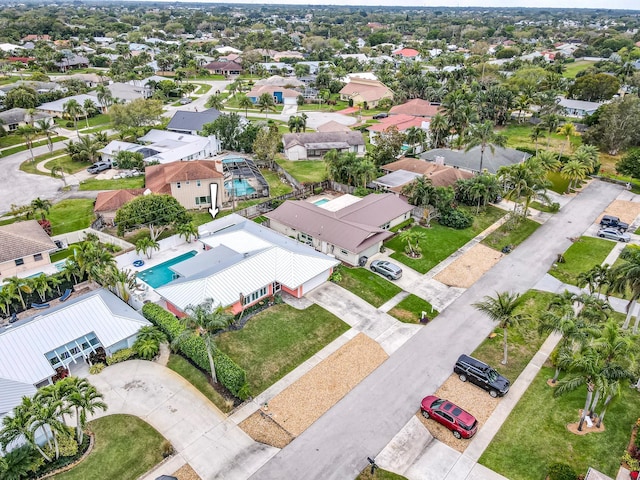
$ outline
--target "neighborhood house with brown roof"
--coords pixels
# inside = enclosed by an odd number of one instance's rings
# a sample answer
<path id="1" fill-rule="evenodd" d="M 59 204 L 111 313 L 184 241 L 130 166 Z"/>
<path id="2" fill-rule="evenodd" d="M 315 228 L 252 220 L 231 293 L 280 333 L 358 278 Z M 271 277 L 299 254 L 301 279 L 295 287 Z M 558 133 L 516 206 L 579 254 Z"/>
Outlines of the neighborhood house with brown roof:
<path id="1" fill-rule="evenodd" d="M 375 108 L 380 101 L 387 98 L 393 100 L 394 96 L 394 92 L 381 82 L 376 80 L 371 80 L 358 77 L 351 77 L 349 82 L 339 92 L 341 101 L 352 101 L 354 105 L 362 105 L 366 108 Z"/>
<path id="2" fill-rule="evenodd" d="M 458 180 L 471 178 L 475 175 L 469 171 L 434 163 L 419 159 L 413 158 L 402 158 L 397 161 L 382 166 L 381 168 L 385 174 L 372 182 L 377 189 L 401 193 L 404 186 L 411 183 L 417 178 L 423 176 L 429 179 L 434 186 L 453 186 Z"/>
<path id="3" fill-rule="evenodd" d="M 51 263 L 49 253 L 58 248 L 36 220 L 29 220 L 6 225 L 0 227 L 0 279 L 5 279 L 16 275 L 21 272 L 46 266 Z"/>
<path id="4" fill-rule="evenodd" d="M 413 207 L 402 198 L 392 193 L 372 194 L 361 199 L 346 195 L 330 201 L 320 206 L 306 201 L 286 201 L 281 206 L 265 215 L 269 220 L 269 228 L 310 245 L 320 252 L 332 255 L 339 260 L 351 265 L 358 265 L 362 257 L 370 257 L 380 251 L 384 241 L 394 234 L 388 230 L 410 218 Z M 337 202 L 343 207 L 333 211 L 333 202 Z"/>

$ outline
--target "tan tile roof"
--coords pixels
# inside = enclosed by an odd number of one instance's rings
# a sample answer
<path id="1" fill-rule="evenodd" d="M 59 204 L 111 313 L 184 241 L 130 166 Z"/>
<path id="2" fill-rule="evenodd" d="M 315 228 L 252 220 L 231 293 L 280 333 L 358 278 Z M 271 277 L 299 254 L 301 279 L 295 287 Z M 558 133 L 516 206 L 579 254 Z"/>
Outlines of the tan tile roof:
<path id="1" fill-rule="evenodd" d="M 344 95 L 355 96 L 359 96 L 366 101 L 372 101 L 379 100 L 389 95 L 393 95 L 393 92 L 385 85 L 379 81 L 357 78 L 352 78 L 351 81 L 342 88 L 339 93 Z"/>
<path id="2" fill-rule="evenodd" d="M 421 174 L 430 179 L 434 186 L 449 186 L 454 185 L 457 180 L 471 178 L 475 175 L 471 172 L 448 166 L 435 164 L 435 163 L 419 159 L 409 158 L 402 158 L 399 160 L 383 166 L 383 170 L 391 172 L 401 170 Z M 401 192 L 403 186 L 399 186 L 391 189 L 393 191 Z"/>
<path id="3" fill-rule="evenodd" d="M 56 249 L 56 245 L 38 223 L 35 219 L 27 221 L 18 222 L 0 227 L 0 263 Z"/>
<path id="4" fill-rule="evenodd" d="M 143 187 L 139 189 L 119 190 L 102 192 L 98 193 L 94 208 L 94 212 L 105 212 L 117 210 L 126 203 L 138 196 L 142 194 L 145 190 Z"/>
<path id="5" fill-rule="evenodd" d="M 182 181 L 206 180 L 224 177 L 216 168 L 215 162 L 203 160 L 196 160 L 192 161 L 183 161 L 146 167 L 145 172 L 145 186 L 154 193 L 171 193 L 171 183 Z"/>
<path id="6" fill-rule="evenodd" d="M 392 115 L 402 114 L 425 117 L 434 117 L 441 109 L 441 107 L 436 105 L 431 105 L 431 103 L 425 100 L 419 99 L 413 99 L 403 104 L 392 107 L 389 112 Z"/>
<path id="7" fill-rule="evenodd" d="M 317 131 L 322 133 L 331 132 L 348 132 L 352 130 L 349 127 L 333 120 L 328 122 L 317 127 Z"/>

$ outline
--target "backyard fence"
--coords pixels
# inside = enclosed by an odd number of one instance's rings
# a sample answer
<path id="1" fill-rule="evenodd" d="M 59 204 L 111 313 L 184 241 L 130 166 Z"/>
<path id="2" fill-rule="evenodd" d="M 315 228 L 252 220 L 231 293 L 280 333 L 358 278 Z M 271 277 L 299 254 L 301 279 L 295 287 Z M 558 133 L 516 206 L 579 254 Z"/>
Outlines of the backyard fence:
<path id="1" fill-rule="evenodd" d="M 106 243 L 113 244 L 119 247 L 124 251 L 134 248 L 134 245 L 120 238 L 111 235 L 107 233 L 96 230 L 92 228 L 83 229 L 50 237 L 54 242 L 59 241 L 65 247 L 73 243 L 83 242 L 88 234 L 92 234 L 96 235 L 101 243 Z"/>

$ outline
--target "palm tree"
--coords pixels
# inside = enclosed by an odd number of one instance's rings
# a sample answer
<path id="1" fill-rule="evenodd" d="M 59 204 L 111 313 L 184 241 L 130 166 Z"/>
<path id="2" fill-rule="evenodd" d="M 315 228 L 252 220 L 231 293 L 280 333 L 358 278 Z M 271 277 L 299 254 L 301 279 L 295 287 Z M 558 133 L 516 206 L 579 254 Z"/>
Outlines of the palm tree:
<path id="1" fill-rule="evenodd" d="M 195 306 L 191 305 L 186 307 L 185 312 L 188 316 L 181 319 L 186 328 L 182 335 L 179 336 L 173 341 L 179 343 L 185 334 L 189 336 L 192 332 L 201 337 L 205 343 L 213 382 L 217 383 L 213 354 L 215 350 L 215 334 L 230 325 L 234 317 L 228 313 L 220 306 L 214 307 L 214 299 L 208 298 L 201 304 Z"/>
<path id="2" fill-rule="evenodd" d="M 63 281 L 60 275 L 59 274 L 55 274 L 48 277 L 48 280 L 52 290 L 54 287 L 57 291 L 58 295 L 61 295 L 60 285 L 62 285 Z"/>
<path id="3" fill-rule="evenodd" d="M 51 176 L 55 178 L 59 175 L 64 184 L 65 188 L 67 186 L 65 174 L 64 176 L 64 168 L 57 162 L 56 161 L 56 165 L 52 166 L 51 169 Z"/>
<path id="4" fill-rule="evenodd" d="M 548 172 L 555 171 L 561 166 L 561 163 L 554 154 L 547 150 L 539 151 L 533 159 L 538 162 L 543 169 Z"/>
<path id="5" fill-rule="evenodd" d="M 504 355 L 501 364 L 507 365 L 507 353 L 508 355 L 507 340 L 508 328 L 516 325 L 523 317 L 515 312 L 521 303 L 520 293 L 504 292 L 500 293 L 496 292 L 496 297 L 485 296 L 483 301 L 474 303 L 474 307 L 491 318 L 493 321 L 497 321 L 503 330 L 503 345 Z"/>
<path id="6" fill-rule="evenodd" d="M 422 230 L 412 229 L 408 229 L 400 233 L 399 238 L 402 242 L 406 242 L 407 244 L 405 251 L 409 256 L 413 257 L 417 257 L 421 252 L 420 242 L 426 239 L 426 233 Z"/>
<path id="7" fill-rule="evenodd" d="M 11 304 L 15 298 L 15 297 L 10 294 L 9 290 L 4 288 L 0 288 L 0 308 L 4 315 L 9 315 Z"/>
<path id="8" fill-rule="evenodd" d="M 23 397 L 22 403 L 16 406 L 10 414 L 2 417 L 2 427 L 0 430 L 0 445 L 4 451 L 9 444 L 19 439 L 24 438 L 28 444 L 37 450 L 48 463 L 52 460 L 35 441 L 35 429 L 33 428 L 32 411 L 32 407 L 33 403 L 30 397 Z"/>
<path id="9" fill-rule="evenodd" d="M 565 137 L 566 137 L 566 147 L 569 152 L 571 145 L 571 137 L 576 136 L 576 130 L 574 124 L 570 122 L 568 122 L 563 125 L 557 128 L 556 133 Z M 561 149 L 558 157 L 559 159 L 562 157 L 563 149 Z"/>
<path id="10" fill-rule="evenodd" d="M 275 103 L 274 99 L 272 95 L 268 93 L 262 93 L 258 99 L 256 104 L 260 112 L 265 112 L 265 119 L 269 111 L 276 111 Z"/>
<path id="11" fill-rule="evenodd" d="M 578 183 L 586 178 L 589 170 L 587 166 L 579 161 L 571 159 L 565 164 L 560 171 L 560 176 L 570 181 L 567 188 L 567 193 L 571 192 L 571 189 L 576 187 Z"/>
<path id="12" fill-rule="evenodd" d="M 186 223 L 182 223 L 176 226 L 176 231 L 180 237 L 184 237 L 185 240 L 188 244 L 193 239 L 197 239 L 198 235 L 198 229 L 193 222 L 188 222 Z"/>
<path id="13" fill-rule="evenodd" d="M 547 148 L 549 148 L 551 136 L 552 133 L 556 132 L 559 126 L 560 122 L 560 117 L 555 114 L 549 114 L 544 117 L 541 125 L 546 129 L 547 133 Z"/>
<path id="14" fill-rule="evenodd" d="M 614 268 L 611 274 L 613 279 L 612 286 L 612 290 L 616 292 L 623 293 L 630 292 L 631 297 L 627 306 L 627 313 L 622 329 L 628 329 L 633 314 L 636 309 L 640 295 L 640 251 L 635 249 L 625 248 L 621 253 L 619 258 L 626 261 Z M 637 333 L 640 315 L 638 315 L 634 324 L 634 334 Z"/>
<path id="15" fill-rule="evenodd" d="M 18 127 L 15 131 L 16 135 L 22 136 L 24 138 L 26 146 L 28 147 L 31 157 L 31 161 L 34 162 L 35 160 L 33 149 L 33 142 L 37 135 L 37 131 L 33 126 L 29 125 L 23 125 Z"/>
<path id="16" fill-rule="evenodd" d="M 479 172 L 482 173 L 483 169 L 483 161 L 486 148 L 489 147 L 492 153 L 495 153 L 495 146 L 502 147 L 506 144 L 506 138 L 504 135 L 496 134 L 494 131 L 494 124 L 490 121 L 486 121 L 472 126 L 470 133 L 466 142 L 467 145 L 465 150 L 466 152 L 475 147 L 480 146 L 480 159 Z"/>
<path id="17" fill-rule="evenodd" d="M 21 480 L 28 477 L 39 457 L 35 450 L 32 446 L 27 444 L 14 449 L 4 455 L 4 457 L 0 457 L 0 477 L 4 480 Z"/>
<path id="18" fill-rule="evenodd" d="M 214 108 L 218 110 L 222 110 L 224 106 L 223 105 L 223 100 L 221 95 L 212 94 L 207 100 L 205 106 L 208 108 Z"/>
<path id="19" fill-rule="evenodd" d="M 51 293 L 52 289 L 49 283 L 48 278 L 46 274 L 43 273 L 38 276 L 33 278 L 32 282 L 33 288 L 38 294 L 43 304 L 45 302 L 47 293 Z"/>
<path id="20" fill-rule="evenodd" d="M 49 446 L 53 446 L 55 453 L 55 459 L 59 458 L 59 447 L 57 438 L 58 434 L 65 431 L 65 425 L 60 419 L 62 415 L 70 413 L 70 409 L 60 400 L 47 399 L 39 391 L 34 398 L 32 410 L 31 411 L 32 427 L 36 432 L 39 428 L 43 430 Z"/>
<path id="21" fill-rule="evenodd" d="M 85 162 L 94 163 L 100 158 L 100 151 L 104 145 L 98 140 L 97 140 L 95 136 L 86 135 L 79 138 L 79 141 L 74 144 L 76 148 L 76 154 L 75 158 Z"/>
<path id="22" fill-rule="evenodd" d="M 35 216 L 39 213 L 41 217 L 41 220 L 45 220 L 46 214 L 48 214 L 52 206 L 51 201 L 38 197 L 31 201 L 30 208 L 33 215 Z"/>
<path id="23" fill-rule="evenodd" d="M 239 107 L 245 109 L 245 118 L 249 117 L 248 116 L 248 109 L 252 107 L 254 105 L 250 98 L 244 93 L 237 93 L 236 96 L 237 103 Z"/>
<path id="24" fill-rule="evenodd" d="M 47 139 L 47 145 L 50 153 L 54 152 L 53 151 L 53 136 L 55 136 L 57 132 L 55 123 L 52 120 L 44 118 L 46 119 L 40 119 L 35 122 L 35 128 L 38 135 L 45 135 Z"/>
<path id="25" fill-rule="evenodd" d="M 415 147 L 420 147 L 421 152 L 427 137 L 426 131 L 421 128 L 417 127 L 412 127 L 407 130 L 405 140 L 407 144 L 411 147 L 413 155 L 420 152 L 416 152 L 417 148 Z"/>
<path id="26" fill-rule="evenodd" d="M 9 292 L 9 295 L 13 295 L 17 294 L 17 297 L 13 297 L 19 299 L 23 308 L 26 309 L 26 305 L 22 293 L 31 293 L 32 290 L 27 280 L 16 276 L 5 278 L 5 286 L 2 288 L 5 289 Z"/>
<path id="27" fill-rule="evenodd" d="M 424 176 L 420 176 L 402 188 L 402 194 L 407 197 L 408 204 L 423 208 L 423 215 L 427 225 L 429 225 L 433 211 L 430 209 L 434 204 L 437 197 L 437 192 L 436 188 L 432 183 L 430 179 Z"/>
<path id="28" fill-rule="evenodd" d="M 117 268 L 110 268 L 106 270 L 106 276 L 105 281 L 123 301 L 128 303 L 130 297 L 130 293 L 136 286 L 136 278 L 135 273 L 131 272 L 128 270 L 121 270 Z"/>
<path id="29" fill-rule="evenodd" d="M 540 125 L 535 125 L 532 129 L 530 136 L 530 139 L 534 142 L 535 146 L 536 157 L 537 155 L 538 157 L 538 146 L 540 138 L 542 138 L 544 130 L 543 126 L 539 124 Z"/>
<path id="30" fill-rule="evenodd" d="M 96 111 L 96 106 L 92 99 L 86 99 L 83 104 L 82 107 L 85 116 L 86 128 L 90 127 L 89 126 L 88 120 L 90 116 L 92 116 Z"/>
<path id="31" fill-rule="evenodd" d="M 78 262 L 73 258 L 67 258 L 60 272 L 61 275 L 69 282 L 73 277 L 73 284 L 77 284 L 79 280 L 83 279 L 83 273 L 81 268 Z"/>
<path id="32" fill-rule="evenodd" d="M 77 136 L 80 138 L 77 123 L 78 118 L 82 113 L 82 107 L 76 99 L 72 99 L 67 101 L 64 105 L 63 110 L 66 115 L 73 119 L 76 132 Z"/>
<path id="33" fill-rule="evenodd" d="M 302 129 L 301 121 L 300 123 L 301 118 L 297 116 L 290 116 L 288 122 L 288 127 L 290 132 L 294 132 L 299 133 Z"/>
<path id="34" fill-rule="evenodd" d="M 65 399 L 69 407 L 75 408 L 76 428 L 77 441 L 82 444 L 84 429 L 86 422 L 87 413 L 93 414 L 98 410 L 106 411 L 108 407 L 106 403 L 102 401 L 103 395 L 98 392 L 98 390 L 85 379 L 80 379 L 73 377 L 67 377 L 74 379 L 71 382 L 72 390 Z"/>
<path id="35" fill-rule="evenodd" d="M 149 360 L 156 356 L 159 350 L 159 343 L 166 342 L 167 338 L 166 335 L 157 328 L 150 326 L 142 327 L 138 332 L 136 340 L 133 347 L 136 352 L 143 358 Z"/>
<path id="36" fill-rule="evenodd" d="M 450 128 L 449 123 L 447 119 L 443 114 L 437 113 L 431 120 L 429 127 L 431 136 L 432 136 L 433 140 L 432 144 L 433 148 L 439 148 L 446 144 L 446 138 L 448 137 Z"/>
<path id="37" fill-rule="evenodd" d="M 523 111 L 528 110 L 533 101 L 531 97 L 525 94 L 522 94 L 516 98 L 515 104 L 515 108 L 518 112 L 518 123 L 521 123 L 522 115 Z"/>
<path id="38" fill-rule="evenodd" d="M 103 113 L 107 113 L 106 112 L 109 106 L 113 103 L 113 98 L 111 92 L 105 85 L 101 84 L 96 87 L 97 98 L 102 107 Z"/>
<path id="39" fill-rule="evenodd" d="M 149 260 L 152 256 L 153 250 L 159 250 L 160 246 L 158 242 L 154 240 L 150 237 L 143 237 L 137 241 L 135 245 L 136 253 L 144 252 Z"/>

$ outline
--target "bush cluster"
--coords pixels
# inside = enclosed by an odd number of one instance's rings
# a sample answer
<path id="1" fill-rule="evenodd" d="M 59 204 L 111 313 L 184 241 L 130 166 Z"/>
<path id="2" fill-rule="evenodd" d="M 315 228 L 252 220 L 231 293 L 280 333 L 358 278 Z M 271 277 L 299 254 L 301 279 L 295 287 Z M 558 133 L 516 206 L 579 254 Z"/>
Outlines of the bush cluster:
<path id="1" fill-rule="evenodd" d="M 214 359 L 216 374 L 221 383 L 235 396 L 244 400 L 249 396 L 245 370 L 240 367 L 230 358 L 219 350 L 215 350 Z M 184 332 L 185 327 L 174 315 L 156 304 L 150 303 L 145 305 L 142 310 L 144 317 L 155 325 L 166 334 L 171 343 Z M 182 337 L 177 346 L 179 351 L 205 372 L 211 373 L 205 342 L 200 336 L 193 334 Z"/>
<path id="2" fill-rule="evenodd" d="M 107 365 L 111 365 L 125 361 L 130 359 L 135 356 L 135 351 L 131 348 L 126 348 L 118 351 L 109 357 L 107 357 Z"/>
<path id="3" fill-rule="evenodd" d="M 456 229 L 465 229 L 470 227 L 473 223 L 473 219 L 472 215 L 462 210 L 455 209 L 443 214 L 439 219 L 439 223 L 446 226 Z"/>

